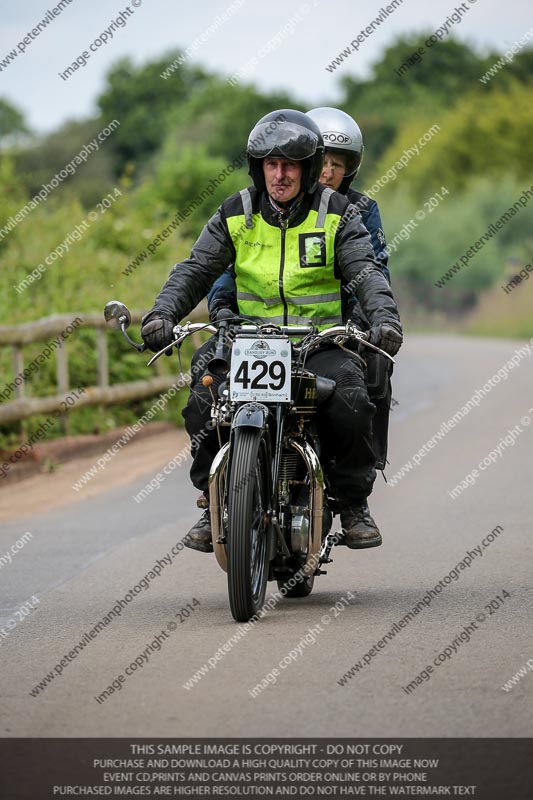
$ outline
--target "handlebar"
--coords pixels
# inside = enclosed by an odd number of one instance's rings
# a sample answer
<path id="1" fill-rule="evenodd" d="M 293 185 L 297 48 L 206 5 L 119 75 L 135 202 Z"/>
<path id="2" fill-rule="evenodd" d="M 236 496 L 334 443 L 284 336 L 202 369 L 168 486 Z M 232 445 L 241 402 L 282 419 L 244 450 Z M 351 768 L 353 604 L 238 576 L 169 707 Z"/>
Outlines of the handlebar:
<path id="1" fill-rule="evenodd" d="M 357 328 L 353 322 L 345 325 L 338 325 L 319 331 L 312 325 L 285 325 L 281 326 L 264 323 L 252 324 L 248 323 L 239 326 L 238 330 L 240 334 L 260 335 L 261 329 L 269 329 L 290 337 L 303 337 L 313 333 L 320 339 L 325 339 L 331 337 L 342 337 L 346 339 L 355 339 L 363 345 L 387 358 L 394 364 L 394 358 L 380 348 L 368 341 L 368 333 Z M 147 364 L 150 365 L 165 352 L 173 347 L 177 346 L 189 336 L 198 331 L 206 331 L 213 334 L 217 333 L 217 326 L 210 323 L 195 323 L 187 322 L 183 325 L 176 325 L 173 329 L 175 340 L 153 356 Z"/>
<path id="2" fill-rule="evenodd" d="M 173 333 L 182 340 L 193 333 L 202 330 L 204 330 L 214 334 L 217 330 L 216 326 L 210 323 L 194 323 L 188 322 L 183 325 L 176 325 L 173 329 Z"/>
<path id="3" fill-rule="evenodd" d="M 246 324 L 239 326 L 238 333 L 245 334 L 257 335 L 259 330 L 266 328 L 274 331 L 277 333 L 291 337 L 302 337 L 316 331 L 315 327 L 311 325 L 282 325 L 270 325 L 267 323 L 255 324 Z"/>
<path id="4" fill-rule="evenodd" d="M 187 322 L 184 326 L 178 325 L 174 326 L 173 333 L 176 337 L 176 339 L 170 343 L 152 357 L 146 366 L 151 366 L 159 357 L 175 346 L 179 346 L 187 337 L 198 331 L 203 330 L 207 331 L 213 334 L 217 332 L 217 328 L 213 325 L 208 323 L 195 323 Z"/>
<path id="5" fill-rule="evenodd" d="M 219 334 L 219 339 L 225 337 L 226 329 L 232 322 L 245 322 L 238 327 L 239 334 L 260 336 L 279 335 L 304 338 L 312 334 L 316 336 L 315 340 L 302 342 L 302 347 L 308 349 L 313 347 L 318 340 L 323 340 L 329 337 L 336 337 L 336 342 L 342 347 L 342 340 L 354 339 L 370 349 L 381 354 L 395 364 L 394 358 L 378 347 L 368 341 L 368 334 L 358 329 L 354 323 L 349 322 L 344 325 L 336 325 L 319 332 L 313 324 L 301 325 L 276 325 L 272 323 L 254 323 L 250 320 L 237 316 L 230 316 L 233 312 L 223 309 L 219 313 L 218 324 L 187 322 L 183 325 L 177 325 L 173 327 L 173 334 L 176 338 L 153 356 L 148 363 L 148 367 L 152 364 L 161 356 L 174 347 L 179 345 L 189 336 L 200 331 L 206 331 L 212 334 Z M 120 328 L 127 341 L 139 351 L 143 352 L 146 348 L 145 344 L 136 344 L 125 332 L 131 321 L 131 315 L 126 306 L 118 301 L 109 301 L 104 310 L 104 315 L 107 323 L 114 328 Z"/>

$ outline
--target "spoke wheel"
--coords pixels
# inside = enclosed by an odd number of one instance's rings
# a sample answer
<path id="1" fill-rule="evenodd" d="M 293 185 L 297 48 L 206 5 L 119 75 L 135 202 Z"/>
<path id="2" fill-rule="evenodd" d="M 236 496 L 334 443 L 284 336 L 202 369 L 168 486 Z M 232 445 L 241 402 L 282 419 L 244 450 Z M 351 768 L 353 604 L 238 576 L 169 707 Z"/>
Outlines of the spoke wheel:
<path id="1" fill-rule="evenodd" d="M 232 448 L 230 474 L 228 485 L 228 519 L 227 542 L 228 586 L 231 613 L 237 622 L 246 622 L 255 616 L 263 604 L 266 592 L 268 573 L 267 507 L 269 474 L 266 453 L 266 445 L 261 430 L 242 428 L 236 430 Z"/>

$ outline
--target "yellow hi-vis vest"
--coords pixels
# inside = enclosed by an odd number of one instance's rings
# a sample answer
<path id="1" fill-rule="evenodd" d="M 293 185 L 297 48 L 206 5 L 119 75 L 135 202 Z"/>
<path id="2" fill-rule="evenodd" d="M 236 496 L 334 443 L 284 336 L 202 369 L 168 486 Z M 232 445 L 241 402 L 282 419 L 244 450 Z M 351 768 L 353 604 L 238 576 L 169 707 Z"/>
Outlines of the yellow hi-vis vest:
<path id="1" fill-rule="evenodd" d="M 332 189 L 326 189 L 315 197 L 317 208 L 312 207 L 304 221 L 295 227 L 277 227 L 266 222 L 260 212 L 253 213 L 248 190 L 242 190 L 243 213 L 227 217 L 226 222 L 236 250 L 235 269 L 238 308 L 241 314 L 256 321 L 267 321 L 277 324 L 305 324 L 310 321 L 321 329 L 337 324 L 342 324 L 340 280 L 334 273 L 334 250 L 335 234 L 341 218 L 338 214 L 331 214 L 327 211 Z"/>

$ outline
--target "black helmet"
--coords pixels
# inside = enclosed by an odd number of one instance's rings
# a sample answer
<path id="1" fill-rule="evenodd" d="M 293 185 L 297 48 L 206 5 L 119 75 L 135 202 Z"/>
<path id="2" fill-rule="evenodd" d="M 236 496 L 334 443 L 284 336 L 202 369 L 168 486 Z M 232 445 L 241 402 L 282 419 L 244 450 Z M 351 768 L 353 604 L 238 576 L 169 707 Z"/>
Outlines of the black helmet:
<path id="1" fill-rule="evenodd" d="M 285 158 L 296 161 L 303 161 L 301 187 L 304 192 L 312 193 L 316 188 L 322 169 L 324 154 L 324 144 L 320 130 L 314 121 L 302 112 L 290 109 L 282 109 L 268 113 L 258 121 L 249 135 L 247 150 L 249 173 L 257 190 L 265 190 L 265 184 L 262 163 L 266 156 Z"/>

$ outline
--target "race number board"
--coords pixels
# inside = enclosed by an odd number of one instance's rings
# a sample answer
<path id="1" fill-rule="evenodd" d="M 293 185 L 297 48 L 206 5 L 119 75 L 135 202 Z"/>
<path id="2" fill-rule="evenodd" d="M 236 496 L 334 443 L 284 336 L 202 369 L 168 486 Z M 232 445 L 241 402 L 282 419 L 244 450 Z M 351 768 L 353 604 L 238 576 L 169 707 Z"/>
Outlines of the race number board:
<path id="1" fill-rule="evenodd" d="M 237 337 L 233 345 L 231 359 L 230 382 L 230 400 L 236 401 L 291 402 L 291 348 L 288 339 L 280 338 L 245 338 Z"/>

